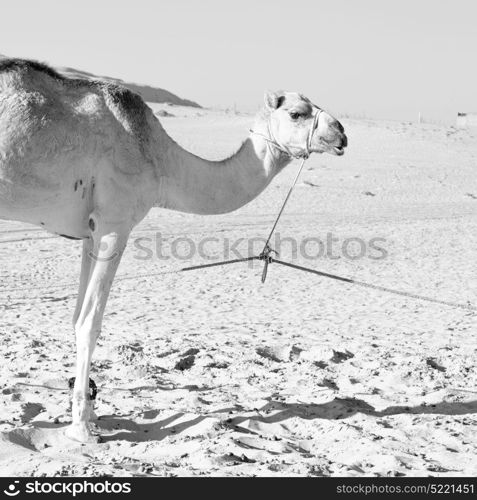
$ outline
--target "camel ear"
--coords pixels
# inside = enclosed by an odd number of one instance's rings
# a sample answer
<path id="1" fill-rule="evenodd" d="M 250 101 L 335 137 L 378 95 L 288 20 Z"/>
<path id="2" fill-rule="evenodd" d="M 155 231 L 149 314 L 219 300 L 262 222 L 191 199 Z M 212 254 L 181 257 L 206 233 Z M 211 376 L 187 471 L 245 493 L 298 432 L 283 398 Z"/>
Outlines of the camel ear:
<path id="1" fill-rule="evenodd" d="M 276 92 L 272 92 L 266 91 L 264 97 L 265 105 L 272 111 L 277 109 L 282 105 L 285 98 L 285 97 L 282 91 Z"/>

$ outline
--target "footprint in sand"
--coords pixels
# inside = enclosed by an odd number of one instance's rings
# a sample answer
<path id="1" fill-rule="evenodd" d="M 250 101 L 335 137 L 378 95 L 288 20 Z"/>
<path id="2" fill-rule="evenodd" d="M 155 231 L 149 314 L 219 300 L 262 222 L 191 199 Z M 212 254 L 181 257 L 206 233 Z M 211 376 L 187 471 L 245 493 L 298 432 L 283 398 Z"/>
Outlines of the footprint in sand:
<path id="1" fill-rule="evenodd" d="M 34 419 L 36 416 L 45 411 L 44 406 L 38 403 L 26 403 L 21 406 L 22 412 L 20 419 L 23 424 L 27 423 Z"/>
<path id="2" fill-rule="evenodd" d="M 181 359 L 176 363 L 175 368 L 176 369 L 182 371 L 190 369 L 194 364 L 195 360 L 195 355 L 190 355 Z"/>
<path id="3" fill-rule="evenodd" d="M 182 356 L 180 360 L 176 363 L 175 368 L 176 369 L 182 371 L 190 369 L 194 364 L 195 362 L 195 356 L 200 352 L 199 349 L 195 348 L 190 348 L 192 349 L 189 349 L 180 356 Z"/>
<path id="4" fill-rule="evenodd" d="M 256 349 L 256 353 L 260 356 L 264 358 L 269 359 L 276 362 L 287 362 L 296 360 L 299 356 L 302 350 L 294 345 L 276 345 L 272 346 L 268 346 L 260 347 Z"/>

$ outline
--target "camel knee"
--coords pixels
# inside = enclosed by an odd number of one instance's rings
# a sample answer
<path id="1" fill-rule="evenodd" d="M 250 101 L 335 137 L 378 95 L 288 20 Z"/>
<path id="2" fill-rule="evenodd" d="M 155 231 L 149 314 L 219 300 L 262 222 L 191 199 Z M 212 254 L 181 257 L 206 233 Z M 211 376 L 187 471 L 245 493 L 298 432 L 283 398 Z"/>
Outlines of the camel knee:
<path id="1" fill-rule="evenodd" d="M 101 328 L 101 323 L 97 320 L 92 319 L 88 318 L 80 320 L 81 310 L 76 310 L 73 315 L 72 322 L 74 331 L 77 338 L 83 338 L 89 336 L 93 336 L 95 339 L 99 336 Z"/>
<path id="2" fill-rule="evenodd" d="M 77 347 L 79 349 L 83 349 L 87 347 L 91 347 L 94 349 L 95 344 L 101 332 L 101 324 L 99 321 L 92 319 L 94 320 L 87 319 L 81 322 L 77 317 L 76 320 L 74 318 L 74 327 L 76 339 Z"/>

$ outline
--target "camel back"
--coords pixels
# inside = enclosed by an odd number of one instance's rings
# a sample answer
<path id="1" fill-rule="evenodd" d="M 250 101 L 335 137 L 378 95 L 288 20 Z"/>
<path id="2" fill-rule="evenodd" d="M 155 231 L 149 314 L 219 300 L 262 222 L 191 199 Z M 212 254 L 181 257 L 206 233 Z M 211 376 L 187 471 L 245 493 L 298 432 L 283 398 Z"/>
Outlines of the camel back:
<path id="1" fill-rule="evenodd" d="M 150 109 L 139 95 L 125 87 L 114 83 L 98 80 L 92 80 L 80 78 L 71 78 L 61 74 L 45 64 L 35 61 L 20 59 L 5 59 L 0 61 L 0 74 L 8 72 L 14 73 L 21 79 L 28 78 L 35 83 L 35 73 L 40 73 L 52 79 L 56 84 L 65 86 L 70 89 L 97 91 L 103 95 L 106 104 L 119 121 L 142 143 L 148 138 L 150 130 L 147 118 L 155 117 Z"/>

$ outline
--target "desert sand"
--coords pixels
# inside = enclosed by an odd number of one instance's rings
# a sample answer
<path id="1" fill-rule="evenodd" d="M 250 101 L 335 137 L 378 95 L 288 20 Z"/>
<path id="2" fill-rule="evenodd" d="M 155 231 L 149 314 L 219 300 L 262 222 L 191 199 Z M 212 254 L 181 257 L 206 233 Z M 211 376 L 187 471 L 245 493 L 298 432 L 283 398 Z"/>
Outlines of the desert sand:
<path id="1" fill-rule="evenodd" d="M 361 288 L 271 264 L 265 285 L 260 284 L 261 266 L 242 264 L 176 274 L 175 269 L 207 261 L 196 253 L 188 256 L 190 245 L 214 237 L 205 247 L 217 260 L 222 259 L 225 238 L 247 254 L 248 240 L 266 236 L 299 165 L 294 161 L 256 200 L 234 213 L 217 216 L 188 215 L 154 208 L 134 231 L 107 304 L 103 331 L 94 356 L 92 375 L 100 390 L 94 407 L 104 442 L 86 446 L 66 440 L 62 432 L 70 420 L 68 378 L 74 375 L 75 341 L 71 323 L 79 273 L 81 243 L 63 239 L 28 224 L 0 221 L 0 475 L 75 475 L 350 476 L 477 475 L 477 425 L 476 312 L 470 309 L 453 308 Z M 336 253 L 312 259 L 299 254 L 293 262 L 329 272 L 444 300 L 477 306 L 477 132 L 436 125 L 340 118 L 347 132 L 350 145 L 344 158 L 323 155 L 310 158 L 278 228 L 281 238 L 336 238 Z M 214 160 L 233 154 L 247 134 L 254 118 L 245 114 L 154 104 L 153 109 L 173 115 L 160 118 L 168 133 L 189 150 Z M 156 254 L 146 261 L 133 240 L 159 237 L 166 260 Z M 358 238 L 366 245 L 359 259 L 349 246 L 346 256 L 339 249 L 348 238 Z M 386 254 L 378 260 L 369 245 L 377 237 Z M 291 245 L 282 244 L 280 258 L 292 260 Z M 188 258 L 169 257 L 173 247 Z"/>

